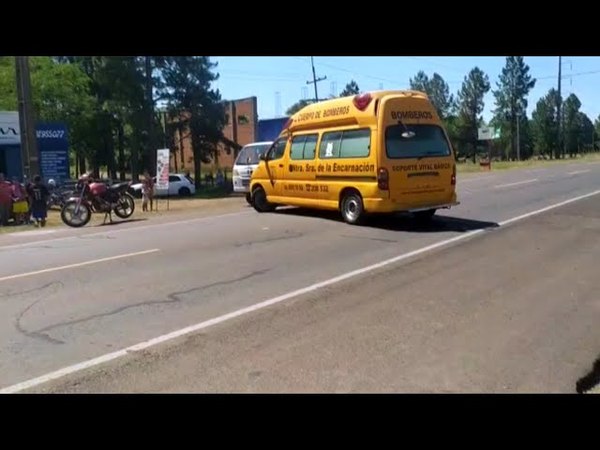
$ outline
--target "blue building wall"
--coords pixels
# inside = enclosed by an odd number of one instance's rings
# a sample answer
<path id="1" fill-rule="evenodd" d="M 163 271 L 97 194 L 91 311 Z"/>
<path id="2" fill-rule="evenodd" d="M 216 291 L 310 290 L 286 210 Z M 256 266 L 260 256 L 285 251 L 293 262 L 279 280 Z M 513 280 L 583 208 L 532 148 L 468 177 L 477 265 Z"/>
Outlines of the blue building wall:
<path id="1" fill-rule="evenodd" d="M 287 121 L 289 120 L 289 117 L 280 118 L 261 120 L 258 121 L 258 132 L 257 141 L 274 141 L 278 137 Z"/>

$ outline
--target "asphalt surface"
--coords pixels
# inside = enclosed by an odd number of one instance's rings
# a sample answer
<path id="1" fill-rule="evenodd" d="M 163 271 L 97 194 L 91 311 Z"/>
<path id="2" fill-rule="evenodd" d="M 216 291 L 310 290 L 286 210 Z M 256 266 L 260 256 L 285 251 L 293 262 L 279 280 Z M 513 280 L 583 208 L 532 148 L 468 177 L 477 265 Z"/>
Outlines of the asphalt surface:
<path id="1" fill-rule="evenodd" d="M 482 233 L 456 243 L 311 292 L 90 369 L 35 387 L 31 391 L 75 392 L 575 392 L 575 382 L 589 371 L 600 354 L 600 306 L 597 262 L 600 250 L 600 194 L 503 227 L 498 223 L 600 189 L 600 164 L 570 164 L 546 168 L 480 174 L 459 180 L 459 207 L 443 212 L 428 227 L 420 227 L 407 217 L 373 219 L 365 228 L 343 225 L 336 215 L 290 209 L 272 214 L 256 214 L 240 201 L 231 203 L 226 216 L 193 218 L 177 223 L 145 222 L 23 236 L 0 236 L 0 389 L 317 283 L 482 228 Z"/>

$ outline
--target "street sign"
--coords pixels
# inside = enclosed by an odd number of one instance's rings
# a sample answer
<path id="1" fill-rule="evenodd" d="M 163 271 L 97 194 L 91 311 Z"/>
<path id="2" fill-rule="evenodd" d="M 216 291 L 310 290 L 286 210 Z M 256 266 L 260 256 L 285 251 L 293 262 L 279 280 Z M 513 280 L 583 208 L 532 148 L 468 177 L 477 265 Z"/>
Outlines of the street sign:
<path id="1" fill-rule="evenodd" d="M 157 152 L 157 159 L 156 182 L 156 188 L 162 190 L 168 190 L 169 184 L 169 173 L 170 153 L 170 149 L 158 149 Z"/>
<path id="2" fill-rule="evenodd" d="M 489 127 L 482 127 L 478 129 L 478 140 L 491 140 L 500 138 L 500 130 L 498 129 L 493 128 Z"/>
<path id="3" fill-rule="evenodd" d="M 491 140 L 493 131 L 491 128 L 487 127 L 483 127 L 478 129 L 478 140 Z"/>
<path id="4" fill-rule="evenodd" d="M 36 126 L 36 134 L 40 158 L 40 169 L 42 177 L 46 180 L 53 179 L 60 184 L 70 178 L 69 144 L 67 127 L 63 124 L 51 123 L 43 123 Z M 35 157 L 29 158 L 33 161 Z"/>

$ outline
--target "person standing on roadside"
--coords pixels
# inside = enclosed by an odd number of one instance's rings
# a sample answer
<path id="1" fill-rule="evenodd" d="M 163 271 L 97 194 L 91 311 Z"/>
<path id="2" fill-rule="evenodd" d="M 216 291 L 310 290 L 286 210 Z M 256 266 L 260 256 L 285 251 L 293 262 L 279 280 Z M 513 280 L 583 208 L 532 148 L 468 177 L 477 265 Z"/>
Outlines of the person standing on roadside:
<path id="1" fill-rule="evenodd" d="M 12 190 L 12 195 L 13 201 L 12 210 L 16 224 L 19 225 L 23 224 L 25 222 L 26 216 L 29 210 L 29 206 L 27 200 L 27 195 L 24 187 L 19 181 L 17 177 L 13 177 Z"/>
<path id="2" fill-rule="evenodd" d="M 11 215 L 12 203 L 12 186 L 10 182 L 6 181 L 4 173 L 0 173 L 0 225 L 7 226 L 9 219 Z"/>
<path id="3" fill-rule="evenodd" d="M 154 186 L 154 181 L 147 170 L 144 173 L 144 179 L 142 185 L 142 209 L 144 212 L 148 211 L 148 202 L 150 205 L 150 211 L 153 211 Z"/>
<path id="4" fill-rule="evenodd" d="M 31 212 L 36 225 L 39 226 L 45 227 L 47 215 L 47 203 L 49 195 L 49 192 L 46 186 L 44 185 L 40 176 L 36 175 L 34 178 L 32 186 L 30 185 L 28 193 L 31 199 Z"/>

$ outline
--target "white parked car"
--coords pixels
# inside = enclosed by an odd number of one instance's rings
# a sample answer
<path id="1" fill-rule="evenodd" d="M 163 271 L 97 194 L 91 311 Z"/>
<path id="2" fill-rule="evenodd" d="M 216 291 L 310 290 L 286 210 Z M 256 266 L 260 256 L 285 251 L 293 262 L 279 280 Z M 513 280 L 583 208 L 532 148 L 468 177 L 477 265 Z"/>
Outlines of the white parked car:
<path id="1" fill-rule="evenodd" d="M 179 196 L 187 196 L 194 195 L 196 192 L 195 184 L 192 178 L 188 178 L 185 174 L 169 174 L 169 184 L 168 193 L 166 189 L 159 189 L 156 185 L 156 177 L 153 177 L 155 188 L 154 192 L 155 196 L 167 196 L 167 194 L 172 197 Z M 142 187 L 142 182 L 131 185 L 130 190 L 134 196 L 141 197 Z"/>

